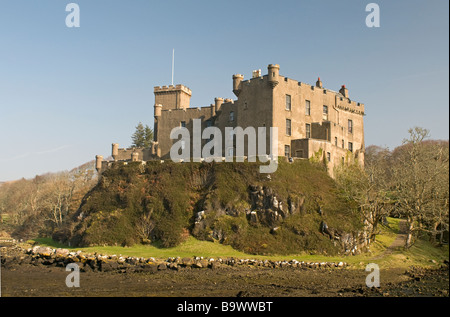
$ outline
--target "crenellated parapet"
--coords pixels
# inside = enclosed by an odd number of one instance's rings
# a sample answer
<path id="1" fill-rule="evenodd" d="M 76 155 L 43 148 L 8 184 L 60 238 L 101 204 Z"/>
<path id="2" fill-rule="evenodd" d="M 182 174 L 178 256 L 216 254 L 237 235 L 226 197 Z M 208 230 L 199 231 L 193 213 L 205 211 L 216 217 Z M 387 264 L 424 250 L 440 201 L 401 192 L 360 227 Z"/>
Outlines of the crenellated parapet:
<path id="1" fill-rule="evenodd" d="M 170 93 L 178 91 L 181 91 L 189 95 L 190 96 L 192 96 L 192 91 L 186 86 L 179 84 L 178 85 L 160 86 L 155 86 L 154 89 L 154 93 Z"/>

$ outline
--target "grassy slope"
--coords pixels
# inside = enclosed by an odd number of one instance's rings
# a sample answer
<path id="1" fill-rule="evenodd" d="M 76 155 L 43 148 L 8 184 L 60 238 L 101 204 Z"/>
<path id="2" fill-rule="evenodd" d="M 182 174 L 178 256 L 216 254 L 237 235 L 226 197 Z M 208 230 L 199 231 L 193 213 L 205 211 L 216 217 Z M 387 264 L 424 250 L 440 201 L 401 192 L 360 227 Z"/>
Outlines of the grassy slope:
<path id="1" fill-rule="evenodd" d="M 281 256 L 265 256 L 249 255 L 235 250 L 230 246 L 224 245 L 214 242 L 200 241 L 191 236 L 188 240 L 176 247 L 170 248 L 160 248 L 154 245 L 137 245 L 130 247 L 120 247 L 116 246 L 76 248 L 72 248 L 59 244 L 48 238 L 40 238 L 33 240 L 41 245 L 56 248 L 64 247 L 73 250 L 80 250 L 91 253 L 96 252 L 102 254 L 120 254 L 126 256 L 151 257 L 163 259 L 170 257 L 190 257 L 194 256 L 213 257 L 228 257 L 277 260 L 290 260 L 295 259 L 301 261 L 312 261 L 316 262 L 325 261 L 335 262 L 344 261 L 353 265 L 354 268 L 362 268 L 369 263 L 377 263 L 382 268 L 405 268 L 412 265 L 432 267 L 441 264 L 443 260 L 449 258 L 449 251 L 448 246 L 438 248 L 433 246 L 427 241 L 420 240 L 409 250 L 405 250 L 400 248 L 385 256 L 381 256 L 394 241 L 397 235 L 399 219 L 388 218 L 389 223 L 389 227 L 381 226 L 381 231 L 372 245 L 370 253 L 345 257 L 303 254 L 296 254 Z M 434 264 L 430 260 L 434 260 L 438 263 Z"/>
<path id="2" fill-rule="evenodd" d="M 131 246 L 140 241 L 135 229 L 142 215 L 151 212 L 155 226 L 153 240 L 161 242 L 163 247 L 174 247 L 183 241 L 188 230 L 194 237 L 203 240 L 219 239 L 223 243 L 243 252 L 262 255 L 290 254 L 306 250 L 312 253 L 337 254 L 341 250 L 328 237 L 320 233 L 320 225 L 323 220 L 329 227 L 350 233 L 357 232 L 362 229 L 360 217 L 355 207 L 339 196 L 335 183 L 324 170 L 306 161 L 297 161 L 292 164 L 281 161 L 276 172 L 268 179 L 266 174 L 259 173 L 259 164 L 255 163 L 200 164 L 152 163 L 143 168 L 140 164 L 117 165 L 103 173 L 102 181 L 89 194 L 80 207 L 83 220 L 76 220 L 60 232 L 66 237 L 56 239 L 67 244 L 80 246 L 109 245 L 122 245 Z M 248 189 L 252 186 L 259 186 L 269 188 L 283 204 L 285 213 L 288 209 L 288 199 L 297 207 L 295 213 L 284 220 L 273 221 L 273 217 L 263 215 L 259 224 L 253 225 L 247 222 L 246 211 L 253 209 Z M 205 225 L 194 229 L 194 215 L 201 210 L 205 211 Z M 271 227 L 280 227 L 275 235 L 270 233 Z"/>

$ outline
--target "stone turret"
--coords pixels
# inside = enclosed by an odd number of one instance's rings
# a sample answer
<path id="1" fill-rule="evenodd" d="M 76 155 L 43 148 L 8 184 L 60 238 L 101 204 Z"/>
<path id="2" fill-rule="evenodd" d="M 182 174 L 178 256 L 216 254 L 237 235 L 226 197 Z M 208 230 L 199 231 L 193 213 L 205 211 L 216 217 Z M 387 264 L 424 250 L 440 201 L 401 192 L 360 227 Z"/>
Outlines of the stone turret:
<path id="1" fill-rule="evenodd" d="M 240 87 L 240 83 L 243 81 L 244 77 L 244 76 L 240 74 L 237 74 L 233 75 L 233 93 L 237 96 L 238 96 L 241 90 Z"/>
<path id="2" fill-rule="evenodd" d="M 268 67 L 268 79 L 269 83 L 273 89 L 279 82 L 279 72 L 280 66 L 277 64 L 269 64 Z"/>
<path id="3" fill-rule="evenodd" d="M 96 162 L 95 166 L 98 173 L 100 173 L 100 172 L 102 168 L 103 156 L 101 155 L 96 155 Z"/>
<path id="4" fill-rule="evenodd" d="M 114 160 L 117 160 L 119 147 L 119 144 L 115 143 L 113 143 L 112 146 L 112 156 Z"/>
<path id="5" fill-rule="evenodd" d="M 224 99 L 219 97 L 217 98 L 215 98 L 215 112 L 218 113 L 216 112 L 220 111 L 220 109 L 224 101 Z"/>
<path id="6" fill-rule="evenodd" d="M 153 128 L 154 134 L 154 141 L 157 142 L 158 142 L 158 138 L 159 132 L 158 134 L 159 125 L 159 123 L 158 125 L 161 115 L 162 109 L 162 105 L 160 104 L 155 104 L 154 107 L 154 130 Z"/>

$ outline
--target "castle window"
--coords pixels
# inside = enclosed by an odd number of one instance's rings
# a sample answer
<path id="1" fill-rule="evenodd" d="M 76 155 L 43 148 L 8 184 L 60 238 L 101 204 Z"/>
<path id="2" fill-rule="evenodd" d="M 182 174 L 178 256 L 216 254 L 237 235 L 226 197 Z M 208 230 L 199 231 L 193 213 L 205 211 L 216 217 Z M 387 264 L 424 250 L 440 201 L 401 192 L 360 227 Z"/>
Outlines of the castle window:
<path id="1" fill-rule="evenodd" d="M 337 148 L 338 144 L 338 139 L 339 138 L 335 137 L 335 145 Z"/>
<path id="2" fill-rule="evenodd" d="M 348 131 L 349 133 L 353 133 L 353 124 L 352 120 L 348 120 Z"/>
<path id="3" fill-rule="evenodd" d="M 286 157 L 290 157 L 290 146 L 289 145 L 285 145 L 285 155 Z"/>
<path id="4" fill-rule="evenodd" d="M 352 142 L 348 142 L 348 150 L 351 152 L 353 152 L 353 146 Z"/>
<path id="5" fill-rule="evenodd" d="M 327 152 L 327 161 L 330 162 L 331 160 L 331 153 L 329 152 Z"/>
<path id="6" fill-rule="evenodd" d="M 286 97 L 286 110 L 291 111 L 291 96 L 287 94 Z"/>
<path id="7" fill-rule="evenodd" d="M 181 121 L 180 126 L 184 128 L 186 127 L 186 122 L 185 121 Z"/>
<path id="8" fill-rule="evenodd" d="M 342 141 L 342 148 L 345 148 L 345 143 L 343 138 Z"/>
<path id="9" fill-rule="evenodd" d="M 234 121 L 234 113 L 235 112 L 231 111 L 229 117 L 229 121 L 232 122 Z"/>
<path id="10" fill-rule="evenodd" d="M 328 121 L 328 106 L 324 105 L 323 108 L 323 120 Z"/>
<path id="11" fill-rule="evenodd" d="M 308 116 L 312 115 L 311 114 L 311 109 L 310 102 L 311 101 L 307 100 L 305 102 L 305 114 Z"/>
<path id="12" fill-rule="evenodd" d="M 306 138 L 311 138 L 311 126 L 310 124 L 306 124 Z"/>
<path id="13" fill-rule="evenodd" d="M 290 119 L 286 119 L 286 135 L 290 136 L 291 134 L 291 121 Z"/>

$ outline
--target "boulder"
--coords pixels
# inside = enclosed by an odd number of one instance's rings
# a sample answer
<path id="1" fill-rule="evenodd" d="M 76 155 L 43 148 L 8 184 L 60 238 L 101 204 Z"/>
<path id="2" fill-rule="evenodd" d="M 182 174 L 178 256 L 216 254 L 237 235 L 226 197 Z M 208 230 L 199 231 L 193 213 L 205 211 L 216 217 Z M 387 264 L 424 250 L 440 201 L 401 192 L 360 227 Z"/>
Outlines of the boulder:
<path id="1" fill-rule="evenodd" d="M 154 263 L 146 263 L 148 264 L 143 264 L 141 267 L 143 272 L 146 272 L 155 273 L 158 269 L 157 265 Z"/>
<path id="2" fill-rule="evenodd" d="M 192 266 L 190 265 L 194 264 L 194 262 L 192 258 L 186 257 L 184 258 L 182 258 L 181 261 L 182 265 L 186 266 L 187 267 Z"/>
<path id="3" fill-rule="evenodd" d="M 32 252 L 34 255 L 38 255 L 46 257 L 49 257 L 54 254 L 54 250 L 48 247 L 37 246 L 33 248 Z"/>
<path id="4" fill-rule="evenodd" d="M 67 249 L 56 249 L 55 254 L 57 256 L 63 257 L 67 257 L 68 256 L 70 251 Z"/>
<path id="5" fill-rule="evenodd" d="M 174 270 L 179 270 L 179 266 L 175 263 L 170 263 L 168 267 L 169 269 Z"/>
<path id="6" fill-rule="evenodd" d="M 119 269 L 119 265 L 117 262 L 108 260 L 104 260 L 99 263 L 99 270 L 103 272 L 107 272 L 114 271 Z"/>
<path id="7" fill-rule="evenodd" d="M 167 269 L 167 265 L 165 263 L 161 263 L 157 266 L 157 270 L 160 271 L 165 270 Z"/>

